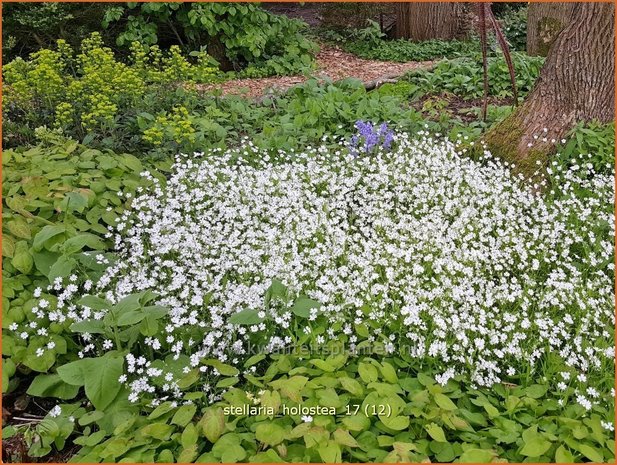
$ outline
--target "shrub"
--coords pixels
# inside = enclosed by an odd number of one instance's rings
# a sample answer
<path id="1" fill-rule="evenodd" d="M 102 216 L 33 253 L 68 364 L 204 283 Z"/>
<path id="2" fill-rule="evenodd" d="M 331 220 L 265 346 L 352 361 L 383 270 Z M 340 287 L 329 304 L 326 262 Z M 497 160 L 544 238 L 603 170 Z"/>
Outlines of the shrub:
<path id="1" fill-rule="evenodd" d="M 131 64 L 122 63 L 116 59 L 111 49 L 104 47 L 100 35 L 94 33 L 82 42 L 81 53 L 75 56 L 73 49 L 60 39 L 56 50 L 44 49 L 32 54 L 28 61 L 18 58 L 7 64 L 3 70 L 5 83 L 4 98 L 4 117 L 8 135 L 4 138 L 12 146 L 11 137 L 19 138 L 25 124 L 31 131 L 38 126 L 45 125 L 62 129 L 68 134 L 83 138 L 87 133 L 105 137 L 114 133 L 117 119 L 137 105 L 147 92 L 160 92 L 159 86 L 170 85 L 193 80 L 197 82 L 211 82 L 216 76 L 216 69 L 211 66 L 205 54 L 199 54 L 194 65 L 181 55 L 178 47 L 173 47 L 165 55 L 155 46 L 148 48 L 133 43 Z"/>
<path id="2" fill-rule="evenodd" d="M 17 56 L 25 56 L 40 49 L 53 47 L 58 39 L 62 39 L 75 48 L 78 44 L 91 33 L 100 28 L 100 24 L 107 6 L 103 3 L 93 2 L 77 4 L 68 2 L 34 2 L 30 3 L 16 2 L 4 6 L 2 13 L 3 26 L 2 31 L 3 63 L 8 63 Z"/>
<path id="3" fill-rule="evenodd" d="M 161 35 L 165 33 L 172 36 L 171 42 L 177 45 L 183 44 L 191 50 L 196 50 L 205 45 L 213 56 L 223 63 L 225 70 L 248 68 L 246 72 L 283 75 L 292 74 L 312 66 L 316 45 L 302 35 L 303 22 L 270 13 L 255 4 L 212 3 L 193 3 L 130 3 L 125 6 L 115 6 L 109 9 L 106 20 L 107 25 L 119 22 L 125 28 L 118 36 L 117 41 L 118 45 L 128 45 L 135 41 L 148 45 L 154 45 L 162 39 Z"/>
<path id="4" fill-rule="evenodd" d="M 466 58 L 440 61 L 432 71 L 419 71 L 409 74 L 409 80 L 423 89 L 426 93 L 447 92 L 464 98 L 473 99 L 483 97 L 483 78 L 481 60 Z M 519 96 L 522 99 L 532 88 L 538 76 L 544 61 L 542 57 L 530 57 L 522 53 L 514 53 L 512 56 Z M 489 87 L 489 95 L 503 98 L 513 96 L 511 84 L 507 66 L 503 56 L 489 58 L 488 63 Z"/>

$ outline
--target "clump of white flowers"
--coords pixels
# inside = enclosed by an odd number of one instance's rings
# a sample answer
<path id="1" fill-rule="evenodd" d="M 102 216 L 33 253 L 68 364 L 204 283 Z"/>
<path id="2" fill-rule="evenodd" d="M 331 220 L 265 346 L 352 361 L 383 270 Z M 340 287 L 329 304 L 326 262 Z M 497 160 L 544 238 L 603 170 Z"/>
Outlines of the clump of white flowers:
<path id="1" fill-rule="evenodd" d="M 183 374 L 197 367 L 211 375 L 215 369 L 201 365 L 203 360 L 215 358 L 232 365 L 246 359 L 250 340 L 263 335 L 263 345 L 273 350 L 292 343 L 289 329 L 295 317 L 286 304 L 266 307 L 263 300 L 273 280 L 279 280 L 295 295 L 303 294 L 323 305 L 297 326 L 309 335 L 318 317 L 326 320 L 329 330 L 314 336 L 319 344 L 343 335 L 352 343 L 361 339 L 355 329 L 364 323 L 373 328 L 369 339 L 383 338 L 390 350 L 405 350 L 419 360 L 441 367 L 440 384 L 460 373 L 477 385 L 487 386 L 533 370 L 549 356 L 561 359 L 566 375 L 555 379 L 555 386 L 576 383 L 579 403 L 587 408 L 601 396 L 579 380 L 613 367 L 614 297 L 613 285 L 614 187 L 612 176 L 582 176 L 580 171 L 559 172 L 561 195 L 545 196 L 543 185 L 532 187 L 487 154 L 479 162 L 460 155 L 453 143 L 421 133 L 416 136 L 396 133 L 392 149 L 354 158 L 345 144 L 310 148 L 303 152 L 269 156 L 248 143 L 236 150 L 211 152 L 208 156 L 179 156 L 165 186 L 146 173 L 155 188 L 138 194 L 115 228 L 114 238 L 119 258 L 86 294 L 95 293 L 113 303 L 130 294 L 150 289 L 158 295 L 155 303 L 169 308 L 159 335 L 145 338 L 152 351 L 127 356 L 125 380 L 135 400 L 154 391 L 152 378 L 166 379 L 156 390 L 179 396 L 178 377 L 150 365 L 169 354 L 185 363 Z M 62 301 L 62 307 L 49 308 L 41 301 L 38 306 L 41 318 L 101 319 L 105 314 Z M 248 308 L 257 311 L 261 321 L 249 326 L 232 325 L 229 317 Z M 85 355 L 113 347 L 113 341 L 84 334 Z M 576 192 L 583 188 L 595 195 L 578 198 Z M 67 297 L 79 294 L 73 287 Z"/>

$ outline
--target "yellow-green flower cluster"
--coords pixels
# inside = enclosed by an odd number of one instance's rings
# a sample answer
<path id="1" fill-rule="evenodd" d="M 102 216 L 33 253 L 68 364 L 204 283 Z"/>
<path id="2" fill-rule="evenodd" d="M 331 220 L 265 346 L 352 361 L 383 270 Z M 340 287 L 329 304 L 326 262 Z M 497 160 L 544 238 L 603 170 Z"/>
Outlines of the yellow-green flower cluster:
<path id="1" fill-rule="evenodd" d="M 190 114 L 186 107 L 182 106 L 177 106 L 172 110 L 171 114 L 166 113 L 162 115 L 157 116 L 154 124 L 143 132 L 143 140 L 153 145 L 157 146 L 162 145 L 165 140 L 170 140 L 180 144 L 191 143 L 195 141 L 195 128 Z"/>
<path id="2" fill-rule="evenodd" d="M 24 111 L 35 112 L 44 111 L 54 115 L 53 126 L 57 128 L 80 127 L 89 131 L 113 122 L 120 108 L 129 106 L 144 95 L 149 85 L 155 85 L 185 82 L 211 82 L 216 75 L 217 70 L 209 64 L 207 54 L 200 52 L 194 65 L 183 56 L 179 47 L 173 45 L 165 55 L 157 46 L 145 47 L 135 42 L 131 47 L 131 63 L 127 64 L 117 60 L 112 50 L 105 46 L 100 33 L 94 33 L 89 37 L 83 40 L 78 54 L 63 40 L 58 41 L 56 50 L 44 49 L 32 54 L 29 60 L 17 59 L 7 64 L 3 70 L 5 86 L 4 97 L 6 106 L 15 106 Z M 184 138 L 193 130 L 180 110 L 174 110 L 172 118 L 174 122 L 173 139 Z"/>

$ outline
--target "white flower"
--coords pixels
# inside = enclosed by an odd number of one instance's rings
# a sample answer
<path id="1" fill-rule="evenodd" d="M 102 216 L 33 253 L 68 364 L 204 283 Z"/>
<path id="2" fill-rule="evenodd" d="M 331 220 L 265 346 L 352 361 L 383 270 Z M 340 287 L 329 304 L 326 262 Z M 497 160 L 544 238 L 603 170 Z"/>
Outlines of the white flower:
<path id="1" fill-rule="evenodd" d="M 458 375 L 477 386 L 490 386 L 518 373 L 539 370 L 545 357 L 560 357 L 577 379 L 568 383 L 580 393 L 583 406 L 595 398 L 586 389 L 600 376 L 599 369 L 615 357 L 606 347 L 614 328 L 614 272 L 607 266 L 614 252 L 614 182 L 610 175 L 587 176 L 587 171 L 550 166 L 552 196 L 537 193 L 549 185 L 541 178 L 535 188 L 511 173 L 511 167 L 486 154 L 479 162 L 462 155 L 452 143 L 425 135 L 397 134 L 393 150 L 370 157 L 349 157 L 346 147 L 315 147 L 302 152 L 267 154 L 247 142 L 237 149 L 212 151 L 213 157 L 179 156 L 165 185 L 149 177 L 154 186 L 137 194 L 117 224 L 123 230 L 111 229 L 118 260 L 112 264 L 98 252 L 96 259 L 109 265 L 99 281 L 77 291 L 54 281 L 54 293 L 66 296 L 55 309 L 38 302 L 49 321 L 103 320 L 108 310 L 87 309 L 77 303 L 83 294 L 96 294 L 114 304 L 134 292 L 153 291 L 157 296 L 152 303 L 170 310 L 157 321 L 160 331 L 145 342 L 149 350 L 126 358 L 125 371 L 132 401 L 182 397 L 173 375 L 165 372 L 165 385 L 154 386 L 149 365 L 169 355 L 178 364 L 177 374 L 198 368 L 204 379 L 217 376 L 217 370 L 199 365 L 208 358 L 239 365 L 253 352 L 255 341 L 262 341 L 267 352 L 290 346 L 290 328 L 307 326 L 292 310 L 299 295 L 322 304 L 307 311 L 311 326 L 326 328 L 312 340 L 317 346 L 344 337 L 349 343 L 378 341 L 389 351 L 396 349 L 387 336 L 397 333 L 396 343 L 421 363 L 430 356 L 441 384 Z M 98 356 L 97 347 L 111 348 L 102 334 L 84 335 L 80 356 Z M 267 321 L 249 325 L 232 325 L 229 318 L 248 309 Z M 578 188 L 593 193 L 583 199 L 577 197 Z M 271 286 L 280 282 L 285 288 L 276 295 Z M 371 328 L 368 337 L 357 330 Z M 598 224 L 607 225 L 604 232 L 598 232 Z M 219 395 L 211 388 L 209 398 Z"/>
<path id="2" fill-rule="evenodd" d="M 58 417 L 62 412 L 61 406 L 57 405 L 51 409 L 48 414 L 52 417 Z"/>
<path id="3" fill-rule="evenodd" d="M 311 423 L 313 421 L 313 417 L 309 415 L 305 415 L 301 417 L 301 420 L 306 423 Z"/>

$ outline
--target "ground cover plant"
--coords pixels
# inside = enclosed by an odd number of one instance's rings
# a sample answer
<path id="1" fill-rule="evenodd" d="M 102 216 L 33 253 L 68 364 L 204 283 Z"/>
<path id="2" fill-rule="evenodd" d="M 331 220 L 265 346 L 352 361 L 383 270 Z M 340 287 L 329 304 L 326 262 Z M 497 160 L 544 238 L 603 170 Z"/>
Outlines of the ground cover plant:
<path id="1" fill-rule="evenodd" d="M 30 297 L 6 324 L 18 349 L 9 358 L 41 373 L 28 389 L 31 394 L 71 400 L 82 385 L 95 411 L 69 403 L 53 409 L 32 434 L 40 439 L 29 452 L 43 456 L 78 430 L 83 437 L 75 443 L 85 446 L 75 460 L 196 460 L 258 460 L 419 459 L 488 461 L 494 457 L 610 458 L 612 335 L 611 251 L 613 177 L 598 175 L 588 179 L 576 169 L 550 173 L 569 181 L 548 198 L 538 197 L 497 162 L 463 160 L 451 143 L 430 138 L 418 141 L 363 122 L 350 145 L 281 155 L 271 160 L 251 144 L 227 154 L 214 153 L 201 159 L 179 157 L 169 179 L 145 176 L 152 189 L 126 195 L 132 205 L 113 226 L 116 254 L 95 257 L 93 270 L 75 268 L 75 257 L 62 255 L 47 273 L 49 288 L 34 287 Z M 322 405 L 335 410 L 278 419 L 271 415 L 223 414 L 223 410 L 255 396 L 269 406 Z M 35 249 L 66 252 L 59 234 L 71 234 L 66 224 L 63 229 L 46 226 L 33 236 Z M 348 400 L 357 395 L 361 409 L 395 407 L 395 415 L 346 415 Z M 336 352 L 322 360 L 309 354 L 275 355 L 289 345 Z M 479 314 L 460 307 L 461 297 L 470 291 L 477 302 L 492 302 Z M 546 412 L 541 429 L 528 408 L 537 414 L 541 397 Z M 434 254 L 430 263 L 409 260 L 415 251 Z M 96 249 L 98 242 L 78 237 L 69 242 Z M 497 399 L 476 390 L 498 383 Z M 550 316 L 554 307 L 570 314 L 565 323 Z M 457 221 L 447 206 L 455 199 L 463 214 Z M 272 231 L 278 215 L 288 217 L 287 228 Z M 567 333 L 567 325 L 578 328 L 580 339 L 559 338 Z M 500 420 L 500 398 L 505 398 L 509 421 Z M 433 195 L 418 181 L 431 173 Z M 262 363 L 273 350 L 278 369 Z M 411 418 L 419 418 L 415 431 L 404 433 Z M 62 336 L 39 334 L 44 327 L 55 328 Z M 521 275 L 503 273 L 504 268 L 529 270 Z M 260 452 L 251 445 L 255 440 L 271 448 Z M 205 214 L 213 220 L 205 224 L 191 219 Z M 197 440 L 202 434 L 214 447 L 212 451 Z M 521 368 L 520 356 L 536 361 Z M 301 439 L 303 430 L 310 430 L 314 439 Z M 429 327 L 438 339 L 423 338 Z M 458 346 L 475 348 L 467 357 Z M 501 217 L 495 224 L 476 219 Z M 425 289 L 414 296 L 402 289 Z M 502 328 L 511 327 L 512 334 L 503 338 Z M 117 431 L 127 436 L 104 440 Z M 469 261 L 484 254 L 493 260 Z M 427 305 L 437 297 L 441 307 Z M 189 424 L 188 433 L 174 430 Z M 228 243 L 230 231 L 238 245 Z M 194 267 L 196 256 L 206 260 Z M 392 367 L 407 371 L 398 376 Z"/>
<path id="2" fill-rule="evenodd" d="M 331 82 L 318 75 L 302 84 L 256 97 L 220 94 L 217 83 L 242 76 L 310 71 L 302 57 L 313 52 L 303 27 L 255 5 L 128 4 L 88 10 L 107 14 L 107 27 L 91 35 L 93 22 L 66 24 L 77 11 L 71 7 L 35 6 L 32 11 L 57 11 L 61 28 L 17 6 L 21 23 L 41 24 L 41 43 L 5 65 L 3 121 L 3 461 L 8 462 L 481 462 L 610 462 L 615 460 L 614 411 L 614 122 L 589 119 L 556 138 L 542 126 L 530 139 L 531 149 L 551 143 L 552 153 L 527 176 L 485 149 L 484 135 L 516 110 L 505 60 L 488 52 L 489 105 L 486 120 L 482 120 L 482 60 L 473 41 L 387 41 L 377 26 L 357 29 L 345 40 L 331 32 L 330 39 L 382 60 L 435 59 L 434 67 L 376 84 L 353 79 Z M 519 101 L 529 100 L 545 59 L 513 53 Z M 524 10 L 501 5 L 495 10 L 511 42 L 524 43 Z M 257 67 L 288 53 L 297 56 L 278 70 Z M 222 53 L 194 46 L 221 34 Z M 292 30 L 290 42 L 277 44 L 272 32 Z M 52 44 L 55 33 L 89 34 Z M 221 73 L 221 55 L 240 71 Z M 293 16 L 300 6 L 273 9 Z M 323 28 L 307 36 L 325 39 Z"/>

